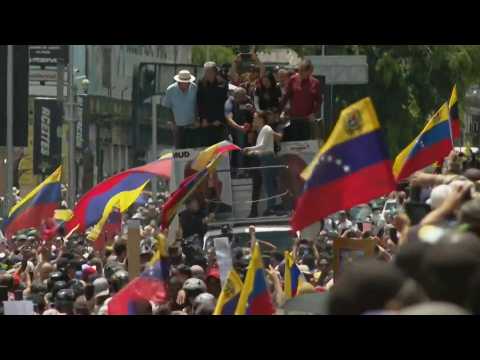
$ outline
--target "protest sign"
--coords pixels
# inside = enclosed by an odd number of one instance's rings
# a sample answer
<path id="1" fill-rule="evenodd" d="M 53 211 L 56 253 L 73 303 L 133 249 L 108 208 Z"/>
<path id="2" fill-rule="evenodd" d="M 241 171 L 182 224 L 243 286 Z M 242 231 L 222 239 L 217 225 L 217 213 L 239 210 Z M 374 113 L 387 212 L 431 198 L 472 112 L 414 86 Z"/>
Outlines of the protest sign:
<path id="1" fill-rule="evenodd" d="M 362 258 L 374 256 L 375 242 L 374 238 L 364 239 L 345 238 L 341 238 L 334 241 L 333 245 L 334 257 L 334 277 L 335 281 L 345 268 L 345 266 Z"/>
<path id="2" fill-rule="evenodd" d="M 140 220 L 129 220 L 128 223 L 127 253 L 128 261 L 128 271 L 130 279 L 133 279 L 140 275 L 140 242 L 141 238 L 140 231 Z"/>
<path id="3" fill-rule="evenodd" d="M 3 302 L 4 308 L 4 315 L 34 315 L 34 306 L 32 301 L 27 301 L 23 300 L 21 301 L 5 301 Z"/>

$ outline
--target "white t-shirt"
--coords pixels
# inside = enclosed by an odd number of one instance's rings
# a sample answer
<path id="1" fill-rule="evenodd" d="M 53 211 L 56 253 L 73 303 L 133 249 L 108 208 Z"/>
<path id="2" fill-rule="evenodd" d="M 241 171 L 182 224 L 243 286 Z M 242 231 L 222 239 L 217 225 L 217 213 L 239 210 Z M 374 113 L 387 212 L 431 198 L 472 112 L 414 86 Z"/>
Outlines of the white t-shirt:
<path id="1" fill-rule="evenodd" d="M 345 230 L 347 229 L 349 230 L 353 230 L 357 231 L 357 226 L 353 224 L 350 220 L 347 219 L 343 222 L 337 222 L 337 224 L 336 226 L 339 233 L 341 233 Z"/>
<path id="2" fill-rule="evenodd" d="M 274 153 L 274 134 L 273 129 L 268 125 L 264 125 L 266 126 L 263 126 L 258 135 L 256 143 L 256 146 L 249 147 L 248 149 L 254 151 L 258 151 L 261 153 Z"/>

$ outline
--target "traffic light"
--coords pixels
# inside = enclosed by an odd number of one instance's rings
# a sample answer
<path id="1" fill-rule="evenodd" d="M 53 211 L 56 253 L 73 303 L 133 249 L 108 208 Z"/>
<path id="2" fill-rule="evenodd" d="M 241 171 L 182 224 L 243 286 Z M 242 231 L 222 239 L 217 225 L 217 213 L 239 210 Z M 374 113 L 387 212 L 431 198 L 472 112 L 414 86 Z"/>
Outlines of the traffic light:
<path id="1" fill-rule="evenodd" d="M 24 147 L 28 146 L 28 106 L 29 84 L 29 65 L 28 46 L 24 45 L 13 45 L 14 60 L 13 89 L 14 87 L 13 102 L 13 114 L 14 118 L 13 129 L 13 146 Z M 7 110 L 7 46 L 3 44 L 0 48 L 0 146 L 6 146 Z"/>

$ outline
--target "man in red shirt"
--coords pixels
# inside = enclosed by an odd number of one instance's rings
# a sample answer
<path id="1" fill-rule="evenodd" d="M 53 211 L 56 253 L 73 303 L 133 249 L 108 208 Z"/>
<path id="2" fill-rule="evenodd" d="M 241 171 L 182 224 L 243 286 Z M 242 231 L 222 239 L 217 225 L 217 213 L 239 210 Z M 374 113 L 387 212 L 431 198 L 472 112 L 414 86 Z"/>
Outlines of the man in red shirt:
<path id="1" fill-rule="evenodd" d="M 299 72 L 291 77 L 288 82 L 285 95 L 283 97 L 281 103 L 282 109 L 289 101 L 290 105 L 288 112 L 290 120 L 290 126 L 285 129 L 284 141 L 302 141 L 312 139 L 311 130 L 311 124 L 315 119 L 317 114 L 320 110 L 322 102 L 322 89 L 319 81 L 313 77 L 313 66 L 310 60 L 303 60 L 299 67 Z"/>

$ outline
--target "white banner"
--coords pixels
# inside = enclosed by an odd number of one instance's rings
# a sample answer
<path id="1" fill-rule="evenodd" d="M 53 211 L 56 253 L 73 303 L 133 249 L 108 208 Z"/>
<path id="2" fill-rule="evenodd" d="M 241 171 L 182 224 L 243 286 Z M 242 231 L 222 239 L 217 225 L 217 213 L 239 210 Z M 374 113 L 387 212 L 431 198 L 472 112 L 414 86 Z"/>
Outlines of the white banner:
<path id="1" fill-rule="evenodd" d="M 214 242 L 216 257 L 219 268 L 222 287 L 233 265 L 232 260 L 231 250 L 228 238 L 226 237 L 221 237 L 216 239 L 215 237 Z"/>

